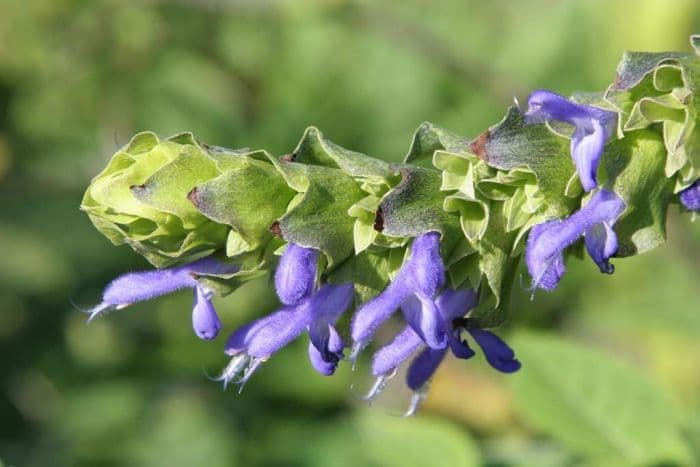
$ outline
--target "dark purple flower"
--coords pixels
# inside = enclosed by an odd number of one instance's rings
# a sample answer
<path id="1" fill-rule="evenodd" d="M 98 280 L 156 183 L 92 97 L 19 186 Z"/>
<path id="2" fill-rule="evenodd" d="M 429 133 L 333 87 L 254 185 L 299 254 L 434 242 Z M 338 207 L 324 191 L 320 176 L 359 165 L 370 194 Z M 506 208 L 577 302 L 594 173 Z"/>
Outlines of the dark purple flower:
<path id="1" fill-rule="evenodd" d="M 614 135 L 617 125 L 617 113 L 597 107 L 575 103 L 562 96 L 546 90 L 536 90 L 528 98 L 528 109 L 525 115 L 525 123 L 536 123 L 551 120 L 563 122 L 573 125 L 575 129 L 571 140 L 571 154 L 584 189 L 589 192 L 598 186 L 596 175 L 598 166 L 606 141 Z"/>
<path id="2" fill-rule="evenodd" d="M 119 310 L 135 303 L 148 300 L 186 288 L 194 288 L 194 303 L 192 316 L 193 328 L 198 337 L 205 340 L 210 340 L 216 337 L 221 327 L 220 321 L 211 301 L 212 293 L 196 281 L 197 275 L 213 275 L 234 273 L 239 266 L 221 262 L 211 257 L 207 257 L 188 264 L 167 269 L 127 273 L 113 280 L 104 290 L 102 302 L 88 311 L 90 315 L 88 321 L 105 312 L 112 310 Z"/>
<path id="3" fill-rule="evenodd" d="M 408 369 L 406 380 L 408 386 L 413 392 L 411 403 L 406 415 L 412 415 L 425 397 L 428 383 L 447 353 L 449 348 L 457 358 L 467 359 L 472 357 L 475 353 L 461 337 L 462 330 L 466 330 L 481 348 L 487 360 L 492 367 L 504 373 L 516 372 L 520 367 L 520 363 L 515 358 L 514 353 L 507 344 L 490 331 L 463 326 L 460 320 L 476 303 L 476 293 L 472 290 L 456 290 L 447 289 L 435 300 L 442 319 L 443 331 L 448 339 L 449 345 L 441 349 L 429 348 L 409 324 L 387 345 L 378 350 L 373 357 L 372 372 L 376 379 L 375 383 L 366 398 L 370 400 L 378 395 L 402 363 L 417 352 Z"/>
<path id="4" fill-rule="evenodd" d="M 332 375 L 343 355 L 344 344 L 335 327 L 336 322 L 352 301 L 354 289 L 352 284 L 334 285 L 326 284 L 315 292 L 317 251 L 289 243 L 281 259 L 274 278 L 278 295 L 285 305 L 277 311 L 244 326 L 235 331 L 229 338 L 224 350 L 232 359 L 219 378 L 226 385 L 235 378 L 243 385 L 263 361 L 307 331 L 310 337 L 309 358 L 314 368 L 323 375 Z"/>
<path id="5" fill-rule="evenodd" d="M 444 348 L 447 344 L 447 339 L 443 330 L 441 319 L 434 297 L 445 282 L 444 268 L 440 254 L 440 233 L 430 232 L 414 239 L 410 257 L 404 264 L 396 276 L 385 290 L 377 296 L 364 304 L 355 314 L 351 328 L 351 335 L 355 343 L 351 357 L 355 358 L 361 349 L 365 347 L 381 324 L 385 321 L 400 307 L 408 323 L 426 344 L 434 348 Z"/>
<path id="6" fill-rule="evenodd" d="M 679 196 L 681 202 L 688 210 L 693 211 L 700 211 L 700 179 L 698 179 L 689 187 L 680 192 Z"/>
<path id="7" fill-rule="evenodd" d="M 612 226 L 624 210 L 626 206 L 623 200 L 613 192 L 602 189 L 593 195 L 585 206 L 565 220 L 552 220 L 534 226 L 529 235 L 526 247 L 525 258 L 528 269 L 533 281 L 533 288 L 539 287 L 545 290 L 552 290 L 557 286 L 565 271 L 563 251 L 585 234 L 585 243 L 590 256 L 603 272 L 610 273 L 614 270 L 608 259 L 616 254 L 618 246 L 617 238 Z"/>

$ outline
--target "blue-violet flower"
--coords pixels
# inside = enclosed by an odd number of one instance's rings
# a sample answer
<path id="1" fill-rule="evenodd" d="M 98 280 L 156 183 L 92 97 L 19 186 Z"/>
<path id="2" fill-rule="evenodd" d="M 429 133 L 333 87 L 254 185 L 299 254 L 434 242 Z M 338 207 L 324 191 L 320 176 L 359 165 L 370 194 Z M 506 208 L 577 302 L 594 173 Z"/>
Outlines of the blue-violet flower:
<path id="1" fill-rule="evenodd" d="M 197 281 L 197 275 L 213 275 L 233 273 L 238 269 L 237 265 L 224 263 L 211 257 L 207 257 L 181 266 L 158 270 L 134 272 L 125 274 L 113 280 L 105 289 L 103 293 L 102 302 L 91 309 L 87 310 L 90 315 L 88 321 L 105 312 L 122 309 L 135 303 L 148 300 L 186 288 L 194 288 L 194 303 L 192 315 L 192 322 L 194 331 L 199 338 L 206 340 L 214 339 L 220 331 L 221 323 L 211 301 L 212 292 L 208 290 Z"/>
<path id="2" fill-rule="evenodd" d="M 315 291 L 318 251 L 289 243 L 279 262 L 275 276 L 276 292 L 284 306 L 277 311 L 244 326 L 235 331 L 229 338 L 224 350 L 232 359 L 219 378 L 226 385 L 236 377 L 242 385 L 246 382 L 261 363 L 269 358 L 276 352 L 300 336 L 304 331 L 308 331 L 310 339 L 309 348 L 309 358 L 314 368 L 323 375 L 332 375 L 343 355 L 344 343 L 335 327 L 337 320 L 350 305 L 353 299 L 354 289 L 352 284 L 333 285 L 327 284 Z"/>
<path id="3" fill-rule="evenodd" d="M 573 125 L 575 129 L 571 140 L 571 154 L 584 190 L 589 192 L 598 186 L 596 175 L 598 166 L 606 141 L 614 135 L 617 125 L 617 113 L 597 107 L 575 103 L 558 94 L 545 90 L 535 90 L 528 98 L 528 109 L 525 115 L 525 123 L 537 123 L 550 120 L 563 122 Z"/>
<path id="4" fill-rule="evenodd" d="M 430 232 L 414 239 L 411 249 L 410 257 L 404 264 L 395 277 L 384 291 L 371 300 L 362 305 L 355 314 L 351 327 L 351 337 L 355 343 L 350 358 L 355 359 L 359 353 L 369 342 L 375 332 L 397 309 L 401 308 L 408 323 L 430 348 L 441 349 L 447 345 L 447 339 L 442 326 L 440 314 L 434 299 L 440 288 L 444 285 L 445 277 L 444 267 L 440 254 L 440 233 Z"/>
<path id="5" fill-rule="evenodd" d="M 565 271 L 563 251 L 583 235 L 588 253 L 603 273 L 611 273 L 615 270 L 608 260 L 617 253 L 618 245 L 617 237 L 612 227 L 626 206 L 623 200 L 616 194 L 603 188 L 593 195 L 585 206 L 564 220 L 551 220 L 534 226 L 529 234 L 525 254 L 526 263 L 533 282 L 533 288 L 539 287 L 545 290 L 552 290 L 557 286 Z"/>
<path id="6" fill-rule="evenodd" d="M 700 179 L 698 179 L 689 187 L 680 192 L 679 198 L 681 202 L 688 210 L 693 211 L 700 211 Z"/>
<path id="7" fill-rule="evenodd" d="M 520 362 L 515 358 L 513 350 L 503 341 L 489 330 L 465 327 L 458 322 L 476 303 L 476 293 L 472 290 L 458 290 L 446 289 L 435 301 L 440 313 L 442 329 L 447 337 L 449 345 L 441 349 L 427 347 L 421 338 L 409 324 L 387 345 L 378 350 L 373 357 L 372 372 L 377 380 L 367 396 L 370 400 L 377 396 L 394 374 L 401 363 L 417 352 L 420 351 L 410 364 L 406 378 L 407 385 L 414 393 L 406 415 L 414 414 L 426 394 L 428 382 L 447 353 L 448 347 L 457 358 L 470 359 L 475 353 L 461 336 L 461 332 L 465 329 L 482 349 L 487 360 L 492 367 L 504 373 L 511 373 L 520 369 Z"/>

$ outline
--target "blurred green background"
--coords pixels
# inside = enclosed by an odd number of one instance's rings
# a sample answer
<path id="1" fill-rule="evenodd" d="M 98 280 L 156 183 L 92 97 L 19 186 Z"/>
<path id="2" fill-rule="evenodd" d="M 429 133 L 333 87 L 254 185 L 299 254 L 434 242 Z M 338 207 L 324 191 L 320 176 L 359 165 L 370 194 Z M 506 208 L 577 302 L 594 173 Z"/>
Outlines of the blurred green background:
<path id="1" fill-rule="evenodd" d="M 191 129 L 201 140 L 221 146 L 265 148 L 276 154 L 289 153 L 308 124 L 318 125 L 330 139 L 347 147 L 396 162 L 401 159 L 417 126 L 426 119 L 460 134 L 475 135 L 500 119 L 514 94 L 523 99 L 531 89 L 546 87 L 562 93 L 603 90 L 613 79 L 622 50 L 689 50 L 688 34 L 700 31 L 700 4 L 693 1 L 506 1 L 184 0 L 172 1 L 0 0 L 0 464 L 22 466 L 539 466 L 700 465 L 700 261 L 700 227 L 673 207 L 668 219 L 669 245 L 641 257 L 618 261 L 614 277 L 599 274 L 592 262 L 571 258 L 566 278 L 556 293 L 530 295 L 516 284 L 512 320 L 505 330 L 524 366 L 517 376 L 496 375 L 478 357 L 467 362 L 448 359 L 439 370 L 423 410 L 412 420 L 398 417 L 409 401 L 399 376 L 370 410 L 358 397 L 371 385 L 367 360 L 353 373 L 345 366 L 331 379 L 310 370 L 303 341 L 289 347 L 263 366 L 240 395 L 206 379 L 225 365 L 221 338 L 213 343 L 198 342 L 190 328 L 191 295 L 181 293 L 114 313 L 87 326 L 72 302 L 84 307 L 97 302 L 103 285 L 123 271 L 148 267 L 147 263 L 126 247 L 113 248 L 78 210 L 82 191 L 117 148 L 140 130 L 151 129 L 164 136 Z M 250 283 L 217 305 L 227 330 L 275 308 L 275 298 L 266 280 Z"/>

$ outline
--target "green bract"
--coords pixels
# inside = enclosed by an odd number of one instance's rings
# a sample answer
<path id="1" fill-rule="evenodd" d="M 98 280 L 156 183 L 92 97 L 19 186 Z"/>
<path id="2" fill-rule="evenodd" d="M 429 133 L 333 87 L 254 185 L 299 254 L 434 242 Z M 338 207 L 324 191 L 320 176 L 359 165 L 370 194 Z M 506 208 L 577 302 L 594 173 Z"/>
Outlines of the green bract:
<path id="1" fill-rule="evenodd" d="M 84 196 L 81 207 L 90 217 L 97 229 L 115 244 L 127 244 L 159 268 L 177 262 L 183 262 L 217 248 L 225 241 L 228 229 L 223 225 L 210 221 L 187 200 L 188 192 L 197 185 L 216 176 L 219 172 L 215 160 L 186 133 L 162 140 L 153 133 L 145 132 L 133 137 L 131 141 L 114 155 L 104 170 L 93 179 Z"/>

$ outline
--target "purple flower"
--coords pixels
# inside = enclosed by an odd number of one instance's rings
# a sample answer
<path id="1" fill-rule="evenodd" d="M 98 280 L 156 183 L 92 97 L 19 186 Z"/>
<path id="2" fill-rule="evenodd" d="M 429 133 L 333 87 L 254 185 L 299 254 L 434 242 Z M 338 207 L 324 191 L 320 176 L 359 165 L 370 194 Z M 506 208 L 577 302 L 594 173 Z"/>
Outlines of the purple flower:
<path id="1" fill-rule="evenodd" d="M 221 327 L 220 321 L 211 301 L 212 293 L 203 286 L 196 280 L 198 275 L 213 275 L 234 273 L 239 266 L 221 262 L 211 257 L 207 257 L 188 264 L 167 269 L 127 273 L 113 280 L 104 290 L 102 302 L 88 311 L 90 315 L 88 321 L 105 312 L 124 308 L 135 303 L 152 299 L 185 288 L 194 288 L 194 303 L 192 317 L 193 328 L 198 337 L 205 340 L 210 340 L 216 337 Z"/>
<path id="2" fill-rule="evenodd" d="M 413 392 L 411 403 L 406 415 L 412 415 L 425 397 L 428 383 L 447 353 L 448 347 L 457 358 L 470 359 L 475 353 L 461 337 L 463 329 L 467 331 L 481 348 L 487 360 L 492 367 L 504 373 L 516 372 L 520 367 L 520 362 L 515 358 L 512 349 L 503 341 L 490 331 L 463 326 L 462 318 L 476 303 L 476 293 L 472 290 L 456 290 L 446 289 L 436 300 L 441 319 L 442 328 L 448 340 L 448 345 L 441 349 L 427 347 L 421 338 L 409 324 L 387 345 L 378 350 L 373 357 L 372 371 L 377 380 L 366 397 L 370 400 L 377 396 L 402 363 L 418 351 L 418 355 L 413 359 L 408 369 L 406 380 L 408 386 Z"/>
<path id="3" fill-rule="evenodd" d="M 526 247 L 525 258 L 528 269 L 533 281 L 533 288 L 539 287 L 545 290 L 552 290 L 557 286 L 565 271 L 563 251 L 585 234 L 585 243 L 589 254 L 602 272 L 612 273 L 614 269 L 608 260 L 617 253 L 618 244 L 617 237 L 612 226 L 626 206 L 623 200 L 613 192 L 602 189 L 593 195 L 585 206 L 565 220 L 551 220 L 535 226 L 530 232 Z"/>
<path id="4" fill-rule="evenodd" d="M 689 187 L 680 192 L 680 195 L 679 195 L 681 203 L 690 211 L 700 211 L 700 179 L 698 179 Z"/>
<path id="5" fill-rule="evenodd" d="M 327 284 L 315 291 L 316 274 L 318 251 L 289 244 L 281 258 L 275 276 L 275 281 L 277 293 L 284 306 L 277 311 L 244 326 L 235 331 L 229 338 L 224 350 L 232 359 L 219 378 L 226 385 L 236 377 L 242 385 L 246 382 L 261 363 L 306 331 L 310 336 L 309 357 L 314 368 L 323 375 L 332 375 L 343 355 L 344 344 L 335 327 L 336 322 L 352 302 L 354 289 L 352 284 L 334 285 Z"/>
<path id="6" fill-rule="evenodd" d="M 440 243 L 440 233 L 430 232 L 414 239 L 411 249 L 411 256 L 404 264 L 390 285 L 379 295 L 364 304 L 355 314 L 351 327 L 351 335 L 355 343 L 350 359 L 355 359 L 357 355 L 368 343 L 379 326 L 389 318 L 400 307 L 407 321 L 424 343 L 433 348 L 440 349 L 447 345 L 447 338 L 444 332 L 440 316 L 434 297 L 445 281 L 444 267 L 439 253 Z"/>
<path id="7" fill-rule="evenodd" d="M 596 174 L 605 143 L 615 133 L 617 125 L 617 113 L 593 106 L 578 104 L 571 101 L 562 96 L 546 90 L 536 90 L 528 97 L 528 110 L 525 114 L 525 123 L 537 123 L 551 120 L 563 122 L 573 125 L 575 129 L 571 140 L 571 154 L 584 189 L 589 192 L 598 186 Z"/>

